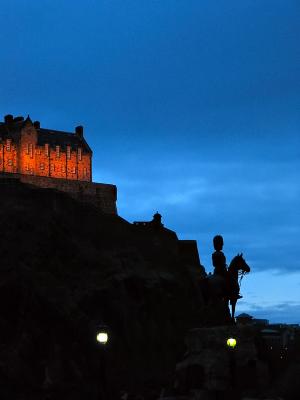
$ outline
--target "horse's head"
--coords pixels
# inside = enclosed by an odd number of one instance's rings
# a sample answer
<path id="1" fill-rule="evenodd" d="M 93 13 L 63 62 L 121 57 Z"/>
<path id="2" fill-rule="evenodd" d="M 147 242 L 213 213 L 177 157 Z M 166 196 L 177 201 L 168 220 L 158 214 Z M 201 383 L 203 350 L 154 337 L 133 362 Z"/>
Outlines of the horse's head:
<path id="1" fill-rule="evenodd" d="M 230 267 L 231 269 L 240 270 L 246 273 L 248 273 L 250 272 L 250 268 L 243 257 L 243 254 L 241 253 L 234 257 L 230 264 Z"/>

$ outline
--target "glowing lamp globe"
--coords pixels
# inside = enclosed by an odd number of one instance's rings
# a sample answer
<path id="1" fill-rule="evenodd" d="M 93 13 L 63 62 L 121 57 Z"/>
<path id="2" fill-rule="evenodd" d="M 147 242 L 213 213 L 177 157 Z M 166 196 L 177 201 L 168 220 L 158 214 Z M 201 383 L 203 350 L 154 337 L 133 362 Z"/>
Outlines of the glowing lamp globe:
<path id="1" fill-rule="evenodd" d="M 234 349 L 237 343 L 236 339 L 234 338 L 228 338 L 227 341 L 227 346 L 230 348 Z"/>
<path id="2" fill-rule="evenodd" d="M 97 334 L 96 339 L 100 344 L 105 345 L 107 343 L 108 339 L 108 333 L 106 331 L 102 330 Z"/>

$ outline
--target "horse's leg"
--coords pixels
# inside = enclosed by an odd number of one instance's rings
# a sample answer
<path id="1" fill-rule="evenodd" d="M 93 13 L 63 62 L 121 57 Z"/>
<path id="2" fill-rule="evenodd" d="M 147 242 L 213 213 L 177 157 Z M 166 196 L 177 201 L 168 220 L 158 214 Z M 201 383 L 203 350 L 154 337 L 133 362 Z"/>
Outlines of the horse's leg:
<path id="1" fill-rule="evenodd" d="M 230 299 L 227 297 L 226 297 L 223 299 L 225 308 L 224 311 L 226 315 L 226 324 L 230 324 L 231 322 L 231 316 L 230 303 Z"/>
<path id="2" fill-rule="evenodd" d="M 232 321 L 235 322 L 235 309 L 237 301 L 237 299 L 235 298 L 231 300 L 232 310 Z"/>

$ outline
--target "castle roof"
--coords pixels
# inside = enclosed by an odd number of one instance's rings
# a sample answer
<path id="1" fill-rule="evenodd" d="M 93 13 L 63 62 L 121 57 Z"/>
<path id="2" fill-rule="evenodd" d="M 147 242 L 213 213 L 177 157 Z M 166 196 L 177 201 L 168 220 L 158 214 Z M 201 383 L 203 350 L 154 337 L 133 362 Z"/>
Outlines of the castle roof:
<path id="1" fill-rule="evenodd" d="M 42 129 L 42 128 L 38 130 L 38 145 L 42 146 L 48 143 L 50 146 L 54 146 L 58 145 L 63 148 L 69 145 L 73 148 L 81 147 L 84 151 L 88 152 L 92 152 L 90 148 L 83 137 L 81 138 L 75 134 L 69 132 L 59 131 L 47 129 Z"/>
<path id="2" fill-rule="evenodd" d="M 42 146 L 48 143 L 52 147 L 59 145 L 64 150 L 68 144 L 71 148 L 76 150 L 78 147 L 82 148 L 83 152 L 92 153 L 92 152 L 89 146 L 82 135 L 75 133 L 54 130 L 50 129 L 40 128 L 38 121 L 32 124 L 29 115 L 25 121 L 23 117 L 18 117 L 14 118 L 11 116 L 10 122 L 0 122 L 0 138 L 5 139 L 11 139 L 17 143 L 20 141 L 21 135 L 21 131 L 26 124 L 30 124 L 34 126 L 37 132 L 37 145 Z"/>

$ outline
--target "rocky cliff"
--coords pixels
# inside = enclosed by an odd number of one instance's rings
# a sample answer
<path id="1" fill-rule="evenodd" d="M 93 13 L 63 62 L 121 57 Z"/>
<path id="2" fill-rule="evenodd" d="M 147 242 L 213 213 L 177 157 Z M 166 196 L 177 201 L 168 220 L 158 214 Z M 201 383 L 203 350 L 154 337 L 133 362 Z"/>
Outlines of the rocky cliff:
<path id="1" fill-rule="evenodd" d="M 140 392 L 155 393 L 159 388 L 172 382 L 174 367 L 184 352 L 184 336 L 189 329 L 201 324 L 203 299 L 198 284 L 203 272 L 197 256 L 188 257 L 175 233 L 162 227 L 156 228 L 139 229 L 116 215 L 104 215 L 96 207 L 78 202 L 67 195 L 51 189 L 41 189 L 11 180 L 2 180 L 0 187 L 1 196 L 0 219 L 0 308 L 0 379 L 2 399 L 82 398 L 93 399 L 97 397 L 97 385 L 102 382 L 100 366 L 103 355 L 97 345 L 95 338 L 98 323 L 106 323 L 109 328 L 109 340 L 106 350 L 106 377 L 109 389 L 114 397 L 122 389 Z"/>

